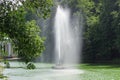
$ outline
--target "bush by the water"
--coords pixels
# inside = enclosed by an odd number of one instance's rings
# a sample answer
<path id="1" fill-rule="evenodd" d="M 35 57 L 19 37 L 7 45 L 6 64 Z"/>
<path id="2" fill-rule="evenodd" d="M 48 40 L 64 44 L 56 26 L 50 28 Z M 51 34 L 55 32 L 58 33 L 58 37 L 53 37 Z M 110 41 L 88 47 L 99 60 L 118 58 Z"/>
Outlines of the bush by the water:
<path id="1" fill-rule="evenodd" d="M 0 65 L 0 80 L 6 78 L 7 78 L 7 77 L 3 75 L 3 73 L 4 67 Z"/>
<path id="2" fill-rule="evenodd" d="M 10 64 L 7 60 L 3 63 L 6 65 L 6 68 L 10 68 Z"/>
<path id="3" fill-rule="evenodd" d="M 3 71 L 3 68 L 0 64 L 0 75 L 1 75 Z"/>
<path id="4" fill-rule="evenodd" d="M 31 62 L 30 61 L 27 65 L 27 69 L 35 69 L 36 68 L 34 64 Z"/>

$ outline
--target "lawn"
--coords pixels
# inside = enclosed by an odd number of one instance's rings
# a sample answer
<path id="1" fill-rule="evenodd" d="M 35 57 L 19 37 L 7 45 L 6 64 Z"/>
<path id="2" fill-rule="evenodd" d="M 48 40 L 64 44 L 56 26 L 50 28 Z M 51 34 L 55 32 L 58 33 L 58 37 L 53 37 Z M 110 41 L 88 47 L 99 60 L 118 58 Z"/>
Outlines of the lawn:
<path id="1" fill-rule="evenodd" d="M 118 65 L 108 65 L 96 64 L 98 65 L 90 64 L 82 64 L 78 67 L 83 70 L 84 70 L 84 73 L 82 74 L 80 74 L 80 78 L 82 78 L 79 80 L 120 80 L 120 66 Z"/>

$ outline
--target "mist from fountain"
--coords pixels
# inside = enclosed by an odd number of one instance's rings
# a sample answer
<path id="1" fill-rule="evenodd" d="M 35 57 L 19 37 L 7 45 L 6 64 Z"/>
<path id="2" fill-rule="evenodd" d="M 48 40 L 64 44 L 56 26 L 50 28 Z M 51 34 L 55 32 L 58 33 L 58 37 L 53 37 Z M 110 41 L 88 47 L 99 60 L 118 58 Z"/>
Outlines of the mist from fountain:
<path id="1" fill-rule="evenodd" d="M 55 43 L 55 59 L 56 65 L 60 65 L 58 66 L 69 64 L 69 65 L 72 64 L 78 64 L 80 59 L 79 55 L 80 56 L 81 49 L 79 48 L 81 48 L 80 45 L 81 41 L 80 43 L 81 39 L 79 33 L 80 33 L 79 28 L 79 24 L 75 25 L 71 24 L 74 22 L 71 18 L 70 9 L 66 8 L 67 7 L 63 8 L 62 6 L 58 5 L 55 17 L 54 25 Z M 79 22 L 78 20 L 77 22 Z"/>

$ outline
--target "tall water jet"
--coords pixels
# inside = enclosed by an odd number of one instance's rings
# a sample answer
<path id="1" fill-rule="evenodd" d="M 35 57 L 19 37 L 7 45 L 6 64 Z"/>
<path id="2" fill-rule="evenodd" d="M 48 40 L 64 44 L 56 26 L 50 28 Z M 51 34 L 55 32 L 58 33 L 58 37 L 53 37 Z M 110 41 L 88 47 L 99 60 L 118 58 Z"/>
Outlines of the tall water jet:
<path id="1" fill-rule="evenodd" d="M 71 18 L 70 14 L 70 10 L 68 8 L 64 8 L 59 5 L 57 8 L 57 9 L 55 17 L 54 25 L 55 39 L 55 57 L 56 65 L 58 66 L 62 66 L 68 64 L 66 65 L 71 64 L 75 64 L 79 63 L 80 50 L 81 50 L 80 43 L 81 40 L 79 39 L 81 39 L 79 34 L 79 21 L 77 21 L 78 23 L 77 25 L 74 25 L 74 21 Z"/>

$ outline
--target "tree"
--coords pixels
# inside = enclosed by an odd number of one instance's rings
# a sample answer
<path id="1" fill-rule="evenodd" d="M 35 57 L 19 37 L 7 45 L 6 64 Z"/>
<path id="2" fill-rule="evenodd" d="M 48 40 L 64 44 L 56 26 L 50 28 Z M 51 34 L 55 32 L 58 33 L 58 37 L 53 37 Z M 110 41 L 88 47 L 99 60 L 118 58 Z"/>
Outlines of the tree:
<path id="1" fill-rule="evenodd" d="M 118 0 L 109 0 L 111 1 L 105 0 L 69 0 L 67 1 L 63 0 L 63 5 L 66 2 L 68 6 L 72 9 L 73 14 L 79 13 L 80 14 L 82 13 L 83 17 L 84 15 L 85 26 L 84 24 L 84 29 L 85 29 L 83 37 L 84 37 L 84 42 L 83 55 L 84 59 L 90 62 L 102 61 L 111 60 L 111 61 L 115 59 L 115 58 L 119 58 L 120 54 L 119 50 L 120 46 L 120 41 L 119 24 L 120 13 L 119 11 L 120 1 Z"/>
<path id="2" fill-rule="evenodd" d="M 114 7 L 114 9 L 111 14 L 112 14 L 114 21 L 113 19 L 112 26 L 116 27 L 115 28 L 115 32 L 116 36 L 115 43 L 114 45 L 115 45 L 114 55 L 113 53 L 112 57 L 118 59 L 119 62 L 120 54 L 120 48 L 119 50 L 120 46 L 120 1 L 118 0 L 116 0 Z"/>
<path id="3" fill-rule="evenodd" d="M 90 59 L 91 57 L 92 62 L 101 61 L 105 62 L 106 61 L 111 61 L 119 57 L 119 51 L 118 53 L 119 49 L 117 47 L 118 43 L 115 42 L 120 40 L 115 40 L 118 38 L 116 32 L 119 32 L 115 30 L 120 30 L 116 27 L 118 27 L 119 19 L 118 21 L 119 17 L 119 8 L 117 2 L 119 0 L 116 0 L 112 1 L 112 0 L 108 2 L 108 0 L 101 0 L 100 5 L 101 3 L 101 6 L 100 13 L 95 15 L 98 15 L 98 23 L 94 25 L 92 26 L 94 27 L 89 26 L 92 28 L 86 28 L 88 29 L 87 34 L 88 38 L 87 39 L 87 43 L 88 43 L 90 44 L 86 46 L 87 48 L 87 50 L 85 50 L 89 53 L 86 53 L 87 57 L 88 55 Z M 119 36 L 119 33 L 118 34 Z M 91 54 L 93 55 L 90 55 Z"/>
<path id="4" fill-rule="evenodd" d="M 88 58 L 88 55 L 90 59 L 91 58 L 90 60 L 92 60 L 92 62 L 101 61 L 109 61 L 113 59 L 114 58 L 116 58 L 112 56 L 115 55 L 116 55 L 117 51 L 115 43 L 116 38 L 116 34 L 115 31 L 116 27 L 114 26 L 113 25 L 114 18 L 113 17 L 113 11 L 116 10 L 116 5 L 115 7 L 116 1 L 117 0 L 113 1 L 109 1 L 109 2 L 106 0 L 101 0 L 99 3 L 100 5 L 99 14 L 97 13 L 98 14 L 93 13 L 98 16 L 98 18 L 97 23 L 93 24 L 93 28 L 90 24 L 90 28 L 86 28 L 88 29 L 87 33 L 88 39 L 87 37 L 87 42 L 88 46 L 86 46 L 87 48 L 87 52 L 86 54 Z M 95 4 L 99 4 L 98 3 L 98 0 L 97 3 L 95 1 Z M 92 22 L 94 22 L 93 20 Z"/>
<path id="5" fill-rule="evenodd" d="M 21 0 L 17 1 L 16 4 L 14 2 L 6 0 L 2 0 L 4 1 L 0 3 L 0 10 L 1 8 L 0 15 L 0 23 L 1 27 L 0 28 L 0 32 L 5 33 L 11 38 L 15 45 L 17 50 L 18 50 L 18 56 L 24 61 L 27 63 L 32 60 L 37 56 L 39 56 L 45 48 L 44 45 L 44 39 L 39 36 L 40 34 L 39 35 L 40 30 L 38 26 L 37 26 L 35 21 L 34 20 L 27 22 L 25 18 L 25 17 L 27 13 L 27 11 L 32 11 L 30 12 L 36 13 L 41 17 L 45 18 L 49 16 L 50 10 L 51 5 L 52 7 L 52 1 L 50 0 L 25 0 L 27 1 Z M 18 5 L 19 4 L 21 5 Z"/>
<path id="6" fill-rule="evenodd" d="M 99 19 L 101 7 L 102 3 L 101 5 L 101 1 L 97 0 L 70 0 L 66 3 L 68 3 L 68 6 L 72 9 L 71 13 L 72 11 L 72 14 L 77 14 L 75 13 L 81 14 L 82 14 L 82 15 L 84 18 L 84 24 L 85 22 L 84 26 L 84 30 L 85 30 L 83 35 L 84 39 L 84 46 L 83 51 L 84 51 L 82 55 L 82 57 L 85 57 L 82 59 L 93 60 L 93 62 L 96 55 L 97 50 L 95 49 L 97 49 L 96 46 L 98 45 L 96 39 L 94 38 L 98 35 L 94 33 L 97 33 L 97 27 L 99 23 Z M 64 4 L 64 1 L 63 2 Z"/>

